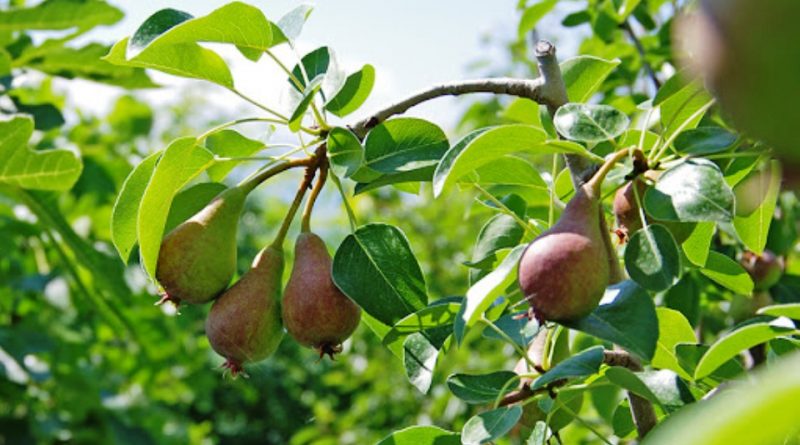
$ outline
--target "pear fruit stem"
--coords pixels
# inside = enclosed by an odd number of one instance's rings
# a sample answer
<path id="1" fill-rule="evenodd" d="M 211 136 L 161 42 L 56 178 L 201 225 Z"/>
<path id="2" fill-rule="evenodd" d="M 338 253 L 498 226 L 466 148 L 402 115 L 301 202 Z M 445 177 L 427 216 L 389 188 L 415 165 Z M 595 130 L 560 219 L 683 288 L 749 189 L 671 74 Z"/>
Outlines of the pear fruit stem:
<path id="1" fill-rule="evenodd" d="M 584 186 L 586 192 L 593 198 L 598 198 L 601 193 L 601 186 L 607 175 L 614 167 L 617 162 L 618 162 L 630 153 L 629 149 L 625 148 L 618 151 L 612 154 L 611 157 L 606 160 L 592 177 Z"/>
<path id="2" fill-rule="evenodd" d="M 328 171 L 327 158 L 321 158 L 319 166 L 319 175 L 306 203 L 301 222 L 301 232 L 310 232 L 310 222 L 311 216 L 316 200 L 324 186 L 326 182 Z"/>
<path id="3" fill-rule="evenodd" d="M 271 245 L 275 249 L 281 250 L 288 231 L 307 191 L 310 187 L 320 163 L 319 159 L 326 159 L 323 157 L 315 156 L 310 158 L 303 178 L 299 186 L 293 201 L 274 240 Z"/>

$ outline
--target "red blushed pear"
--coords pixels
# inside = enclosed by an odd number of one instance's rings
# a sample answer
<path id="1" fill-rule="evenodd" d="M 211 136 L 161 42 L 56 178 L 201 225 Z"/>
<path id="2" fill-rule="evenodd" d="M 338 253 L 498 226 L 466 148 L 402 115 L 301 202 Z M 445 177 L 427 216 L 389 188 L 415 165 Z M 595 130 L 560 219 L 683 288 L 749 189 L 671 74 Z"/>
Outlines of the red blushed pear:
<path id="1" fill-rule="evenodd" d="M 302 232 L 297 239 L 295 247 L 295 257 L 292 272 L 284 292 L 282 308 L 283 321 L 289 334 L 302 345 L 316 349 L 321 357 L 326 354 L 333 358 L 334 354 L 341 351 L 341 343 L 354 332 L 360 322 L 360 308 L 337 288 L 331 277 L 332 259 L 323 240 L 318 236 L 310 232 Z"/>
<path id="2" fill-rule="evenodd" d="M 284 334 L 280 316 L 280 295 L 284 258 L 282 250 L 278 247 L 270 246 L 260 252 L 247 272 L 213 304 L 205 323 L 206 334 L 213 349 L 227 359 L 224 365 L 235 376 L 242 371 L 244 364 L 260 361 L 270 356 L 277 348 Z"/>
<path id="3" fill-rule="evenodd" d="M 519 262 L 518 277 L 521 290 L 531 306 L 532 315 L 541 321 L 569 322 L 577 320 L 589 314 L 598 304 L 611 278 L 610 254 L 607 248 L 608 234 L 601 230 L 600 219 L 600 190 L 603 180 L 614 164 L 627 153 L 621 151 L 604 164 L 591 180 L 581 186 L 567 205 L 560 218 L 553 226 L 530 243 Z"/>

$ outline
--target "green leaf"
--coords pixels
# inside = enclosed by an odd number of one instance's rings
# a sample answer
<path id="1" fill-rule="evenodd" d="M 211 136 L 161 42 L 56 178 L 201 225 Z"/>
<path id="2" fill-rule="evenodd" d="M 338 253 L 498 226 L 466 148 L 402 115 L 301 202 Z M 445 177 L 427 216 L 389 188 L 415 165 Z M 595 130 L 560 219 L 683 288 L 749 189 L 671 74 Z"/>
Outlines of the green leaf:
<path id="1" fill-rule="evenodd" d="M 288 81 L 294 90 L 300 91 L 304 90 L 304 97 L 308 93 L 310 85 L 320 85 L 324 94 L 333 94 L 337 92 L 345 81 L 338 67 L 334 53 L 329 47 L 325 46 L 318 48 L 302 57 L 301 64 L 297 64 L 292 70 L 293 80 L 291 77 Z M 300 85 L 295 84 L 294 78 L 298 80 Z"/>
<path id="2" fill-rule="evenodd" d="M 205 140 L 205 147 L 217 156 L 229 158 L 246 157 L 252 156 L 265 148 L 265 144 L 259 141 L 248 138 L 233 130 L 226 129 L 214 133 L 208 136 Z M 244 161 L 238 160 L 226 160 L 217 162 L 208 169 L 208 174 L 212 181 L 222 181 L 236 165 Z"/>
<path id="3" fill-rule="evenodd" d="M 197 140 L 190 136 L 174 140 L 165 150 L 157 164 L 148 184 L 142 196 L 137 217 L 137 232 L 142 263 L 149 276 L 154 277 L 161 243 L 170 207 L 176 193 L 190 181 L 213 164 L 214 160 L 212 153 L 197 144 Z"/>
<path id="4" fill-rule="evenodd" d="M 552 437 L 552 433 L 548 427 L 547 423 L 543 421 L 537 421 L 530 435 L 524 445 L 547 445 L 547 441 Z"/>
<path id="5" fill-rule="evenodd" d="M 771 222 L 774 217 L 778 196 L 780 192 L 782 175 L 779 161 L 772 161 L 767 170 L 760 172 L 741 183 L 735 189 L 737 206 L 733 224 L 737 234 L 747 248 L 760 256 L 765 248 Z"/>
<path id="6" fill-rule="evenodd" d="M 184 12 L 171 9 L 163 9 L 150 16 L 137 30 L 131 38 L 129 45 L 129 55 L 133 57 L 148 47 L 165 47 L 171 45 L 202 42 L 231 44 L 241 48 L 263 52 L 273 46 L 272 26 L 259 8 L 237 1 L 227 4 L 202 17 L 195 18 Z"/>
<path id="7" fill-rule="evenodd" d="M 192 43 L 188 43 L 165 46 L 148 47 L 136 56 L 129 59 L 125 54 L 129 39 L 125 38 L 115 44 L 103 59 L 115 65 L 154 69 L 178 76 L 206 80 L 229 88 L 233 88 L 233 78 L 224 60 L 214 52 Z"/>
<path id="8" fill-rule="evenodd" d="M 518 123 L 541 127 L 542 123 L 539 114 L 540 107 L 538 103 L 526 98 L 515 98 L 506 108 L 502 113 L 503 118 L 515 123 Z"/>
<path id="9" fill-rule="evenodd" d="M 705 285 L 705 280 L 698 279 L 695 273 L 686 274 L 677 284 L 664 293 L 663 298 L 663 304 L 667 307 L 678 311 L 689 321 L 692 326 L 696 326 L 700 319 L 700 301 L 701 295 L 700 284 Z"/>
<path id="10" fill-rule="evenodd" d="M 4 77 L 8 76 L 11 72 L 12 66 L 11 56 L 4 49 L 0 48 L 0 77 Z M 4 91 L 1 88 L 0 91 Z"/>
<path id="11" fill-rule="evenodd" d="M 695 398 L 692 394 L 687 384 L 674 372 L 670 370 L 651 371 L 651 370 L 637 373 L 637 375 L 656 397 L 658 402 L 664 409 L 668 413 L 676 411 L 691 403 L 695 402 Z"/>
<path id="12" fill-rule="evenodd" d="M 406 337 L 414 333 L 422 332 L 436 348 L 441 348 L 444 341 L 452 332 L 454 322 L 461 306 L 460 302 L 448 302 L 444 299 L 435 301 L 428 306 L 403 318 L 388 330 L 382 338 L 382 343 L 391 350 L 404 341 Z"/>
<path id="13" fill-rule="evenodd" d="M 768 315 L 778 317 L 786 317 L 791 319 L 800 320 L 800 303 L 792 303 L 788 304 L 783 304 L 767 306 L 759 309 L 757 313 L 763 315 Z"/>
<path id="14" fill-rule="evenodd" d="M 405 236 L 398 228 L 385 224 L 370 224 L 361 227 L 354 233 L 346 237 L 337 250 L 333 260 L 333 278 L 336 285 L 365 311 L 383 323 L 391 326 L 406 316 L 425 307 L 428 299 L 423 275 Z"/>
<path id="15" fill-rule="evenodd" d="M 775 366 L 758 369 L 752 377 L 735 383 L 729 388 L 709 400 L 690 406 L 678 413 L 667 418 L 665 422 L 649 434 L 647 440 L 648 445 L 671 445 L 676 444 L 691 445 L 764 444 L 780 444 L 797 432 L 798 420 L 797 401 L 800 396 L 800 355 L 794 354 L 778 361 Z"/>
<path id="16" fill-rule="evenodd" d="M 743 180 L 748 177 L 754 168 L 759 165 L 762 156 L 749 156 L 745 157 L 741 157 L 733 158 L 724 170 L 725 182 L 731 187 L 733 187 Z"/>
<path id="17" fill-rule="evenodd" d="M 694 378 L 699 379 L 707 376 L 741 352 L 759 344 L 764 343 L 777 337 L 794 335 L 798 333 L 790 320 L 780 318 L 768 323 L 764 322 L 750 324 L 735 330 L 716 341 L 701 358 L 694 372 Z"/>
<path id="18" fill-rule="evenodd" d="M 439 197 L 445 189 L 466 175 L 504 155 L 517 152 L 524 152 L 534 154 L 549 154 L 563 152 L 572 152 L 577 148 L 569 146 L 544 145 L 547 135 L 542 129 L 529 125 L 515 124 L 503 126 L 476 130 L 463 138 L 446 152 L 437 166 L 433 178 L 434 196 Z M 581 146 L 578 150 L 586 152 Z"/>
<path id="19" fill-rule="evenodd" d="M 224 184 L 213 182 L 206 182 L 193 185 L 183 190 L 176 194 L 172 202 L 163 233 L 168 233 L 177 226 L 197 213 L 205 207 L 215 197 L 227 188 Z"/>
<path id="20" fill-rule="evenodd" d="M 534 319 L 529 319 L 524 312 L 518 312 L 504 315 L 493 323 L 519 346 L 523 348 L 526 348 L 543 327 Z M 483 337 L 498 340 L 505 341 L 507 340 L 493 329 L 487 327 L 483 332 Z"/>
<path id="21" fill-rule="evenodd" d="M 540 0 L 526 8 L 523 12 L 518 25 L 518 39 L 524 41 L 526 38 L 528 33 L 533 30 L 541 19 L 545 16 L 555 7 L 559 0 Z"/>
<path id="22" fill-rule="evenodd" d="M 565 61 L 560 64 L 563 79 L 566 86 L 567 96 L 571 102 L 582 103 L 590 99 L 596 92 L 606 79 L 616 68 L 622 62 L 618 59 L 608 60 L 592 56 L 582 55 Z"/>
<path id="23" fill-rule="evenodd" d="M 520 243 L 524 234 L 524 230 L 519 224 L 516 219 L 509 215 L 504 214 L 496 215 L 483 226 L 473 249 L 472 259 L 467 265 L 471 267 L 485 268 L 490 266 L 496 259 L 496 252 L 503 249 L 507 249 L 515 247 Z"/>
<path id="24" fill-rule="evenodd" d="M 647 360 L 653 359 L 659 334 L 658 329 L 658 321 L 653 301 L 645 290 L 632 281 L 628 280 L 609 286 L 606 290 L 600 304 L 592 313 L 580 320 L 564 324 L 569 328 L 578 330 L 619 345 L 623 348 Z"/>
<path id="25" fill-rule="evenodd" d="M 703 159 L 689 159 L 666 171 L 660 176 L 655 186 L 650 188 L 645 194 L 644 203 L 647 213 L 657 219 L 668 221 L 701 222 L 705 221 L 722 222 L 729 222 L 733 218 L 734 196 L 732 191 L 725 181 L 720 170 L 713 162 Z"/>
<path id="26" fill-rule="evenodd" d="M 733 146 L 737 139 L 736 135 L 720 127 L 701 127 L 682 132 L 675 140 L 674 145 L 676 150 L 680 153 L 685 155 L 702 156 L 722 152 Z"/>
<path id="27" fill-rule="evenodd" d="M 690 343 L 696 341 L 694 331 L 686 318 L 678 311 L 666 308 L 660 307 L 656 309 L 658 319 L 659 335 L 656 350 L 652 360 L 651 365 L 656 368 L 667 369 L 674 371 L 683 377 L 688 379 L 692 377 L 681 367 L 675 352 L 675 346 L 680 343 Z"/>
<path id="28" fill-rule="evenodd" d="M 302 125 L 302 121 L 313 101 L 316 95 L 320 90 L 323 77 L 317 77 L 312 80 L 301 94 L 292 93 L 291 108 L 293 110 L 289 119 L 289 126 L 290 131 L 295 132 L 299 131 Z"/>
<path id="29" fill-rule="evenodd" d="M 594 346 L 570 357 L 560 363 L 535 380 L 531 386 L 531 389 L 535 390 L 543 387 L 555 381 L 563 379 L 584 377 L 596 374 L 599 370 L 604 358 L 604 348 L 601 346 Z"/>
<path id="30" fill-rule="evenodd" d="M 631 278 L 637 283 L 648 290 L 657 291 L 667 290 L 681 278 L 681 268 L 680 253 L 673 237 L 667 228 L 659 224 L 653 224 L 633 233 L 625 250 L 625 268 Z"/>
<path id="31" fill-rule="evenodd" d="M 516 271 L 519 260 L 526 247 L 524 244 L 513 249 L 502 261 L 497 268 L 482 278 L 468 289 L 463 306 L 463 312 L 458 315 L 466 327 L 471 327 L 481 318 L 484 313 L 490 306 L 516 279 Z"/>
<path id="32" fill-rule="evenodd" d="M 39 30 L 63 30 L 73 28 L 85 30 L 101 25 L 112 25 L 124 17 L 122 11 L 104 1 L 96 0 L 46 0 L 33 7 L 9 9 L 0 11 L 0 32 Z"/>
<path id="33" fill-rule="evenodd" d="M 690 235 L 681 246 L 684 253 L 689 261 L 694 264 L 702 267 L 707 261 L 716 224 L 712 222 L 697 223 Z"/>
<path id="34" fill-rule="evenodd" d="M 436 125 L 423 119 L 413 118 L 397 118 L 386 121 L 372 129 L 368 134 L 364 142 L 366 166 L 373 170 L 387 174 L 416 171 L 436 165 L 449 146 L 447 138 L 443 131 Z"/>
<path id="35" fill-rule="evenodd" d="M 101 59 L 108 52 L 110 47 L 95 43 L 78 48 L 59 46 L 34 49 L 35 55 L 23 54 L 23 58 L 28 59 L 26 66 L 45 73 L 66 78 L 82 78 L 102 83 L 130 88 L 151 88 L 157 86 L 142 69 L 115 65 Z"/>
<path id="36" fill-rule="evenodd" d="M 376 445 L 461 445 L 460 434 L 449 431 L 433 426 L 414 426 L 398 431 L 392 433 Z"/>
<path id="37" fill-rule="evenodd" d="M 517 374 L 511 371 L 499 371 L 491 373 L 477 375 L 463 374 L 454 374 L 448 377 L 447 382 L 448 387 L 455 396 L 467 403 L 472 404 L 481 404 L 494 402 L 500 394 L 507 382 L 513 379 L 517 378 Z M 509 385 L 503 395 L 507 394 L 515 389 L 515 385 Z"/>
<path id="38" fill-rule="evenodd" d="M 329 160 L 333 173 L 340 177 L 352 177 L 364 163 L 364 149 L 358 137 L 347 128 L 339 127 L 334 127 L 329 133 L 327 139 L 327 151 Z"/>
<path id="39" fill-rule="evenodd" d="M 468 174 L 459 179 L 458 183 L 469 184 L 478 184 L 487 189 L 488 192 L 496 196 L 510 195 L 515 194 L 526 201 L 531 206 L 535 206 L 538 202 L 542 205 L 549 205 L 549 188 L 547 184 L 541 177 L 535 167 L 528 161 L 514 155 L 506 155 L 489 162 L 475 170 L 472 174 Z M 524 218 L 524 212 L 519 215 Z"/>
<path id="40" fill-rule="evenodd" d="M 281 32 L 282 36 L 273 36 L 273 44 L 277 44 L 286 41 L 293 43 L 300 35 L 305 24 L 313 9 L 311 5 L 302 4 L 289 12 L 279 19 L 277 26 Z"/>
<path id="41" fill-rule="evenodd" d="M 612 366 L 605 370 L 605 375 L 608 380 L 626 390 L 636 394 L 655 404 L 660 404 L 660 400 L 640 378 L 637 374 L 624 367 Z"/>
<path id="42" fill-rule="evenodd" d="M 375 70 L 372 65 L 366 64 L 362 69 L 348 76 L 340 90 L 323 106 L 326 110 L 339 117 L 343 117 L 355 111 L 360 108 L 369 96 L 374 85 L 375 77 Z"/>
<path id="43" fill-rule="evenodd" d="M 140 202 L 162 152 L 158 151 L 150 155 L 139 163 L 129 174 L 122 186 L 112 210 L 111 227 L 111 235 L 112 241 L 124 263 L 128 263 L 133 248 L 136 244 L 138 239 L 137 230 L 137 220 Z"/>
<path id="44" fill-rule="evenodd" d="M 462 430 L 461 439 L 461 443 L 465 445 L 474 445 L 481 444 L 493 441 L 503 436 L 510 431 L 519 420 L 522 415 L 522 407 L 518 406 L 504 407 L 481 413 L 469 419 L 465 424 Z"/>
<path id="45" fill-rule="evenodd" d="M 701 273 L 713 281 L 726 288 L 739 294 L 746 295 L 750 295 L 754 288 L 753 280 L 743 267 L 739 263 L 725 255 L 714 251 L 711 251 L 705 265 L 700 270 Z"/>
<path id="46" fill-rule="evenodd" d="M 675 348 L 675 352 L 681 366 L 688 374 L 693 375 L 698 363 L 709 349 L 707 345 L 692 343 L 679 343 Z M 707 378 L 717 382 L 728 380 L 735 378 L 743 373 L 745 369 L 736 357 L 727 361 Z"/>
<path id="47" fill-rule="evenodd" d="M 574 103 L 569 103 L 560 107 L 554 116 L 554 124 L 559 133 L 568 139 L 581 142 L 594 143 L 611 140 L 624 133 L 628 128 L 630 120 L 625 114 L 615 108 L 608 105 L 601 105 Z"/>
<path id="48" fill-rule="evenodd" d="M 697 113 L 701 109 L 709 105 L 713 100 L 699 80 L 687 81 L 683 79 L 683 73 L 678 73 L 665 83 L 657 96 L 653 106 L 660 105 L 661 122 L 664 129 L 661 137 L 668 139 L 672 137 L 674 133 L 694 128 L 700 122 L 704 113 Z M 662 90 L 666 91 L 674 89 L 673 93 L 663 96 Z"/>
<path id="49" fill-rule="evenodd" d="M 28 148 L 28 142 L 34 131 L 34 121 L 30 117 L 15 115 L 5 120 L 0 120 L 0 182 L 27 189 L 44 190 L 70 190 L 80 176 L 83 168 L 81 160 L 72 151 L 64 149 L 40 150 L 35 151 Z"/>
<path id="50" fill-rule="evenodd" d="M 430 387 L 436 362 L 438 358 L 439 351 L 430 341 L 426 336 L 421 333 L 415 333 L 410 335 L 405 339 L 403 347 L 403 360 L 407 377 L 412 384 L 423 394 L 427 393 Z"/>

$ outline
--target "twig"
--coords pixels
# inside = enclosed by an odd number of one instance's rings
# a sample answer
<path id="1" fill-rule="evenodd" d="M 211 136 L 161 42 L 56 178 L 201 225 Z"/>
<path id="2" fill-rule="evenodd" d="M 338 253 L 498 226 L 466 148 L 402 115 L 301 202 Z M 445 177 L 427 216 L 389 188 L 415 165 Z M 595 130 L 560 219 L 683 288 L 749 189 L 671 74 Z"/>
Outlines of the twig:
<path id="1" fill-rule="evenodd" d="M 647 400 L 629 391 L 627 395 L 631 412 L 639 437 L 643 438 L 658 422 L 652 404 Z M 532 389 L 529 384 L 525 384 L 519 389 L 509 393 L 502 398 L 497 406 L 505 406 L 521 402 L 541 394 L 550 393 L 555 389 L 565 385 L 569 381 L 566 379 L 559 379 L 542 388 Z M 610 351 L 604 351 L 603 364 L 610 366 L 617 366 L 624 367 L 634 372 L 641 372 L 643 368 L 637 359 L 624 351 L 618 350 Z"/>
<path id="2" fill-rule="evenodd" d="M 631 26 L 628 20 L 625 20 L 621 26 L 625 30 L 638 52 L 643 64 L 643 66 L 654 85 L 656 90 L 661 89 L 661 83 L 652 67 L 646 59 L 646 52 L 641 42 Z"/>

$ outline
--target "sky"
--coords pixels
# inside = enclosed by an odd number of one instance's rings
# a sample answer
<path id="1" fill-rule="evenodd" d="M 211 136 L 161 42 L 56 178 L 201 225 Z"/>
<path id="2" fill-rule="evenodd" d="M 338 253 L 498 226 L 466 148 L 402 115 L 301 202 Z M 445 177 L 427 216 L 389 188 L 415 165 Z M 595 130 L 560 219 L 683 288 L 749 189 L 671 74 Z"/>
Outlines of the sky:
<path id="1" fill-rule="evenodd" d="M 476 0 L 413 0 L 393 1 L 361 0 L 322 0 L 317 3 L 298 42 L 298 50 L 303 54 L 326 44 L 335 50 L 339 64 L 349 72 L 357 70 L 367 62 L 376 67 L 376 82 L 372 95 L 361 111 L 348 118 L 349 122 L 431 85 L 476 76 L 466 68 L 478 59 L 504 57 L 502 50 L 481 45 L 482 36 L 489 34 L 503 40 L 511 39 L 516 30 L 516 0 L 495 0 L 491 2 Z M 186 11 L 195 16 L 204 15 L 225 4 L 223 0 L 175 1 L 109 1 L 126 13 L 125 19 L 114 26 L 95 30 L 83 39 L 112 43 L 133 33 L 142 22 L 155 11 L 169 7 Z M 285 85 L 284 76 L 267 59 L 253 65 L 229 47 L 211 46 L 229 62 L 237 87 L 253 97 L 268 104 L 278 103 Z M 156 73 L 153 78 L 168 88 L 143 94 L 146 101 L 157 104 L 174 101 L 182 85 L 197 89 L 217 107 L 241 107 L 242 103 L 229 92 L 202 81 L 184 80 Z M 71 99 L 79 106 L 101 113 L 106 111 L 121 91 L 87 82 L 70 85 Z M 453 98 L 443 98 L 415 108 L 412 115 L 437 120 L 443 127 L 453 126 L 460 109 Z M 285 13 L 305 2 L 284 0 L 247 0 L 263 10 L 268 19 L 276 21 Z M 277 55 L 294 60 L 292 55 L 283 44 Z"/>

